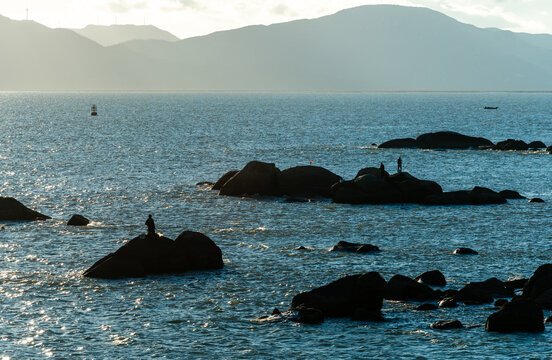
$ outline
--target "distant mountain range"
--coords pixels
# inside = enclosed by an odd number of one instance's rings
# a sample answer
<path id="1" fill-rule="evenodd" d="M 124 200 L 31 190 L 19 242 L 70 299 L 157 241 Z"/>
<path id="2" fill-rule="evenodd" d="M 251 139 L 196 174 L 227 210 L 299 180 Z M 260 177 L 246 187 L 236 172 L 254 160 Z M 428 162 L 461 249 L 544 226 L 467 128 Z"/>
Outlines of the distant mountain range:
<path id="1" fill-rule="evenodd" d="M 483 29 L 461 23 L 440 13 L 424 8 L 383 5 L 368 5 L 341 11 L 332 15 L 310 20 L 300 20 L 267 26 L 251 26 L 178 41 L 152 40 L 133 40 L 105 47 L 70 30 L 51 29 L 30 21 L 15 21 L 0 16 L 0 90 L 176 90 L 269 91 L 486 91 L 529 91 L 552 90 L 552 35 L 537 35 L 514 33 L 497 29 Z"/>
<path id="2" fill-rule="evenodd" d="M 151 25 L 146 25 L 142 26 L 138 25 L 113 25 L 109 26 L 93 25 L 89 25 L 82 29 L 71 29 L 76 32 L 76 33 L 92 40 L 103 46 L 109 46 L 133 40 L 161 40 L 171 42 L 181 40 L 169 32 L 168 32 Z"/>

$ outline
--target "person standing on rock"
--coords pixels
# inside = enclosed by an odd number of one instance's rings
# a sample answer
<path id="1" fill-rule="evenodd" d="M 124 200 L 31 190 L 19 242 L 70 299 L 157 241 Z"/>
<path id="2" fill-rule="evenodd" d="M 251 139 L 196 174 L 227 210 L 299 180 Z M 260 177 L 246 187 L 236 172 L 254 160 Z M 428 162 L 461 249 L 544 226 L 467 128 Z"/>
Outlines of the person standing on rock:
<path id="1" fill-rule="evenodd" d="M 383 162 L 380 162 L 380 177 L 383 178 L 385 177 L 385 170 Z"/>
<path id="2" fill-rule="evenodd" d="M 400 155 L 399 158 L 397 160 L 397 165 L 398 173 L 402 172 L 402 160 Z"/>
<path id="3" fill-rule="evenodd" d="M 147 236 L 151 238 L 155 237 L 155 224 L 151 214 L 148 217 L 148 218 L 145 223 L 145 224 L 147 227 Z"/>

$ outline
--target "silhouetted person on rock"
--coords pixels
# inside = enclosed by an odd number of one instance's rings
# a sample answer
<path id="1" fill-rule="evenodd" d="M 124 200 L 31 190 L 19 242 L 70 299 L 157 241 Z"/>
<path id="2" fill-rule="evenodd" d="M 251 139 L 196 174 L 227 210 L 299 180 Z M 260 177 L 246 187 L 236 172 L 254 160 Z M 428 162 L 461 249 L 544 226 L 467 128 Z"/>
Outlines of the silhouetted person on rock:
<path id="1" fill-rule="evenodd" d="M 383 162 L 381 162 L 380 165 L 380 177 L 384 178 L 385 176 L 385 170 Z"/>
<path id="2" fill-rule="evenodd" d="M 147 221 L 146 219 L 145 225 L 146 225 L 148 230 L 147 235 L 148 237 L 153 238 L 156 236 L 155 231 L 155 224 L 151 214 L 150 216 L 149 214 Z"/>
<path id="3" fill-rule="evenodd" d="M 398 173 L 402 172 L 402 160 L 400 156 L 399 157 L 397 160 L 397 165 Z"/>

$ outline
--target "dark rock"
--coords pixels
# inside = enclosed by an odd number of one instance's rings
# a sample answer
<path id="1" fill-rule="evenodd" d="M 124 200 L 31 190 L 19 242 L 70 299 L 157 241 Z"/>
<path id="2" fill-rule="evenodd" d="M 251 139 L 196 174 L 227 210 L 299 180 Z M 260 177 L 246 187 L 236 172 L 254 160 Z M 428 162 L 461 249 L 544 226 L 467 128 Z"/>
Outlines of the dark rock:
<path id="1" fill-rule="evenodd" d="M 313 197 L 319 196 L 326 197 L 330 197 L 330 190 L 333 185 L 340 182 L 343 178 L 324 168 L 310 165 L 311 166 L 299 166 L 286 169 L 280 172 L 278 179 L 281 193 L 285 195 Z"/>
<path id="2" fill-rule="evenodd" d="M 362 307 L 357 307 L 352 317 L 351 316 L 351 320 L 356 321 L 364 321 L 377 322 L 381 322 L 385 321 L 381 313 L 371 311 L 366 309 Z"/>
<path id="3" fill-rule="evenodd" d="M 306 203 L 311 201 L 311 200 L 307 198 L 297 197 L 288 197 L 283 201 L 286 203 Z"/>
<path id="4" fill-rule="evenodd" d="M 455 298 L 446 298 L 442 300 L 438 303 L 439 308 L 453 308 L 458 306 Z"/>
<path id="5" fill-rule="evenodd" d="M 402 203 L 402 193 L 394 186 L 381 177 L 370 174 L 366 174 L 352 180 L 341 182 L 332 186 L 332 200 L 337 203 L 358 204 L 377 204 Z"/>
<path id="6" fill-rule="evenodd" d="M 529 279 L 515 279 L 513 280 L 509 280 L 504 282 L 504 285 L 508 288 L 513 290 L 518 289 L 522 289 L 526 284 L 528 280 Z"/>
<path id="7" fill-rule="evenodd" d="M 433 195 L 437 195 L 442 193 L 442 188 L 438 183 L 426 180 L 420 180 L 405 172 L 401 172 L 388 177 L 387 181 L 393 184 L 399 190 L 402 195 L 402 202 L 409 203 L 422 203 L 426 197 Z"/>
<path id="8" fill-rule="evenodd" d="M 437 330 L 445 330 L 456 329 L 460 329 L 464 327 L 462 323 L 458 320 L 442 320 L 431 324 L 430 328 Z"/>
<path id="9" fill-rule="evenodd" d="M 307 248 L 303 246 L 298 246 L 300 247 L 295 248 L 295 250 L 309 250 Z"/>
<path id="10" fill-rule="evenodd" d="M 277 308 L 275 308 L 272 313 L 272 315 L 277 315 L 281 314 L 281 311 Z"/>
<path id="11" fill-rule="evenodd" d="M 543 143 L 544 142 L 539 141 L 533 141 L 528 144 L 528 148 L 531 149 L 544 149 L 548 147 Z"/>
<path id="12" fill-rule="evenodd" d="M 278 183 L 278 179 L 280 171 L 273 163 L 267 163 L 256 161 L 251 161 L 241 170 L 224 183 L 220 190 L 220 195 L 239 196 L 255 195 L 266 196 L 279 196 L 280 194 Z"/>
<path id="13" fill-rule="evenodd" d="M 427 196 L 422 203 L 429 205 L 479 205 L 498 204 L 502 204 L 506 202 L 504 197 L 490 189 L 476 186 L 470 191 L 463 190 L 450 192 L 444 192 L 440 194 L 435 194 Z"/>
<path id="14" fill-rule="evenodd" d="M 463 247 L 462 247 L 455 249 L 453 252 L 453 254 L 458 255 L 476 255 L 480 254 L 476 251 L 472 249 Z"/>
<path id="15" fill-rule="evenodd" d="M 470 148 L 477 149 L 480 147 L 491 146 L 495 145 L 490 140 L 479 137 L 473 137 L 450 131 L 443 131 L 439 132 L 422 134 L 416 138 L 416 144 L 418 148 L 429 149 L 468 149 Z"/>
<path id="16" fill-rule="evenodd" d="M 304 307 L 300 307 L 296 310 L 298 310 L 298 322 L 300 323 L 311 324 L 318 324 L 323 322 L 324 320 L 324 315 L 322 311 L 318 309 Z"/>
<path id="17" fill-rule="evenodd" d="M 367 167 L 367 168 L 360 169 L 355 177 L 356 178 L 358 178 L 364 175 L 369 175 L 380 178 L 385 178 L 389 177 L 389 173 L 388 172 L 384 170 L 382 175 L 381 169 L 378 167 Z"/>
<path id="18" fill-rule="evenodd" d="M 292 300 L 292 309 L 303 307 L 313 308 L 321 310 L 326 317 L 350 317 L 354 316 L 357 309 L 361 308 L 366 312 L 370 313 L 376 316 L 380 315 L 383 302 L 383 296 L 386 282 L 378 272 L 369 272 L 361 275 L 351 275 L 337 280 L 327 285 L 296 295 Z"/>
<path id="19" fill-rule="evenodd" d="M 420 311 L 430 311 L 437 310 L 438 307 L 434 304 L 430 303 L 425 303 L 418 306 L 417 306 L 415 310 Z"/>
<path id="20" fill-rule="evenodd" d="M 524 286 L 522 296 L 525 298 L 535 299 L 547 291 L 552 288 L 552 264 L 545 264 L 540 266 L 539 266 L 532 276 L 527 282 Z"/>
<path id="21" fill-rule="evenodd" d="M 412 301 L 420 301 L 435 300 L 437 297 L 436 293 L 429 287 L 403 275 L 394 275 L 387 284 L 385 292 L 385 298 L 389 300 Z"/>
<path id="22" fill-rule="evenodd" d="M 379 247 L 369 244 L 364 244 L 352 243 L 344 241 L 339 241 L 336 245 L 331 248 L 330 251 L 343 251 L 361 253 L 377 252 L 380 251 Z"/>
<path id="23" fill-rule="evenodd" d="M 452 289 L 448 289 L 444 291 L 443 291 L 440 297 L 439 297 L 440 299 L 451 298 L 456 298 L 459 292 L 459 290 Z"/>
<path id="24" fill-rule="evenodd" d="M 473 304 L 492 303 L 495 297 L 512 297 L 515 295 L 512 289 L 507 288 L 503 282 L 495 278 L 491 278 L 481 282 L 473 282 L 468 284 L 461 289 L 455 298 L 467 304 Z"/>
<path id="25" fill-rule="evenodd" d="M 225 183 L 231 178 L 239 172 L 239 170 L 232 170 L 227 172 L 213 185 L 212 190 L 220 190 Z"/>
<path id="26" fill-rule="evenodd" d="M 529 203 L 544 203 L 545 201 L 543 199 L 539 198 L 533 198 L 529 200 Z"/>
<path id="27" fill-rule="evenodd" d="M 86 226 L 91 222 L 87 218 L 81 215 L 77 214 L 76 214 L 72 216 L 68 222 L 67 225 L 72 226 Z"/>
<path id="28" fill-rule="evenodd" d="M 402 138 L 400 139 L 393 139 L 385 142 L 379 145 L 378 148 L 416 148 L 417 146 L 416 140 L 412 138 Z"/>
<path id="29" fill-rule="evenodd" d="M 528 144 L 521 140 L 507 139 L 507 140 L 499 142 L 493 147 L 493 149 L 498 150 L 527 150 L 529 149 Z"/>
<path id="30" fill-rule="evenodd" d="M 549 151 L 547 152 L 552 153 L 552 146 L 550 146 L 546 148 L 546 151 Z"/>
<path id="31" fill-rule="evenodd" d="M 526 199 L 525 197 L 520 195 L 517 191 L 509 190 L 504 190 L 499 192 L 499 195 L 506 199 Z"/>
<path id="32" fill-rule="evenodd" d="M 196 183 L 196 186 L 210 186 L 210 187 L 214 186 L 215 183 L 207 181 L 202 181 L 204 182 L 200 182 Z"/>
<path id="33" fill-rule="evenodd" d="M 544 323 L 552 323 L 552 316 L 549 316 L 544 319 Z"/>
<path id="34" fill-rule="evenodd" d="M 540 332 L 544 331 L 543 312 L 532 300 L 524 299 L 516 299 L 506 304 L 498 311 L 489 316 L 486 322 L 485 327 L 486 331 L 499 332 Z"/>
<path id="35" fill-rule="evenodd" d="M 433 271 L 428 271 L 421 274 L 417 276 L 414 280 L 415 280 L 423 284 L 434 286 L 445 286 L 446 284 L 446 280 L 444 276 L 440 271 L 436 270 L 431 270 Z"/>
<path id="36" fill-rule="evenodd" d="M 50 219 L 50 217 L 37 212 L 26 207 L 22 203 L 15 199 L 11 197 L 0 197 L 0 221 L 24 221 L 43 220 Z"/>
<path id="37" fill-rule="evenodd" d="M 82 274 L 86 277 L 109 279 L 131 277 L 141 277 L 153 274 L 167 274 L 180 273 L 191 270 L 202 270 L 219 269 L 223 267 L 222 252 L 214 242 L 205 235 L 189 231 L 185 231 L 174 241 L 165 237 L 149 237 L 142 235 L 133 239 L 113 253 L 106 256 L 98 261 Z"/>
<path id="38" fill-rule="evenodd" d="M 499 299 L 494 302 L 494 306 L 499 308 L 504 306 L 504 305 L 508 303 L 508 300 L 506 299 Z"/>

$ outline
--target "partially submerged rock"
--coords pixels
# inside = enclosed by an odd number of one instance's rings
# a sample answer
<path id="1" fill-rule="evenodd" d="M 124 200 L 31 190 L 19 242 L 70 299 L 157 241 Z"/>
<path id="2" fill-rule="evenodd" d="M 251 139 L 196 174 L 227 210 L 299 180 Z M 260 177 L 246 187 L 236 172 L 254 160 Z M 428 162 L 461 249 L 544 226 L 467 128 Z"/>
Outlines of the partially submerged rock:
<path id="1" fill-rule="evenodd" d="M 212 186 L 212 190 L 220 190 L 225 183 L 231 178 L 239 172 L 239 170 L 231 170 L 227 172 Z"/>
<path id="2" fill-rule="evenodd" d="M 446 284 L 446 280 L 443 274 L 438 270 L 431 270 L 433 271 L 428 271 L 421 274 L 417 276 L 414 280 L 415 280 L 423 284 L 429 285 L 432 286 L 445 286 Z"/>
<path id="3" fill-rule="evenodd" d="M 464 247 L 462 247 L 455 249 L 453 252 L 453 254 L 458 255 L 476 255 L 480 254 L 476 251 L 472 249 Z"/>
<path id="4" fill-rule="evenodd" d="M 546 149 L 547 147 L 543 142 L 539 141 L 533 141 L 529 143 L 528 146 L 529 149 L 536 149 L 534 150 L 542 149 Z"/>
<path id="5" fill-rule="evenodd" d="M 521 140 L 508 139 L 497 143 L 493 148 L 495 150 L 528 150 L 529 148 L 528 144 Z"/>
<path id="6" fill-rule="evenodd" d="M 175 240 L 160 236 L 149 236 L 142 235 L 131 240 L 116 251 L 101 259 L 84 272 L 84 277 L 113 279 L 131 277 L 141 277 L 156 274 L 175 274 L 193 270 L 204 270 L 219 269 L 223 267 L 222 254 L 221 249 L 210 239 L 201 233 L 185 231 Z"/>
<path id="7" fill-rule="evenodd" d="M 449 192 L 445 192 L 428 196 L 424 200 L 424 204 L 429 205 L 478 205 L 501 204 L 505 203 L 506 199 L 491 189 L 476 186 L 471 191 L 464 190 Z"/>
<path id="8" fill-rule="evenodd" d="M 533 300 L 541 307 L 545 309 L 552 309 L 552 264 L 546 264 L 539 266 L 530 279 L 526 283 L 523 289 L 522 298 Z"/>
<path id="9" fill-rule="evenodd" d="M 393 276 L 388 282 L 385 291 L 385 298 L 389 300 L 410 301 L 424 301 L 437 299 L 438 295 L 433 289 L 412 279 L 399 274 Z"/>
<path id="10" fill-rule="evenodd" d="M 330 251 L 342 251 L 360 253 L 365 253 L 378 252 L 380 251 L 379 247 L 370 244 L 366 244 L 352 243 L 345 241 L 339 241 L 336 245 L 331 248 Z"/>
<path id="11" fill-rule="evenodd" d="M 381 318 L 381 309 L 383 302 L 383 296 L 386 282 L 378 272 L 369 272 L 364 274 L 346 276 L 327 285 L 314 289 L 310 291 L 301 293 L 293 297 L 291 306 L 293 310 L 303 307 L 321 310 L 325 317 L 352 317 L 360 311 L 365 314 L 370 314 L 375 318 Z"/>
<path id="12" fill-rule="evenodd" d="M 87 226 L 90 222 L 90 220 L 83 216 L 78 214 L 76 214 L 72 216 L 67 223 L 67 225 L 72 226 Z"/>
<path id="13" fill-rule="evenodd" d="M 530 203 L 544 203 L 545 201 L 543 199 L 539 198 L 533 198 L 528 201 Z"/>
<path id="14" fill-rule="evenodd" d="M 278 184 L 278 178 L 280 171 L 275 165 L 274 163 L 266 163 L 258 161 L 251 161 L 241 170 L 224 183 L 220 190 L 220 195 L 239 196 L 257 195 L 264 196 L 277 196 L 281 195 Z"/>
<path id="15" fill-rule="evenodd" d="M 438 132 L 422 134 L 416 138 L 416 143 L 418 148 L 427 149 L 469 149 L 471 148 L 476 149 L 483 147 L 493 146 L 493 143 L 487 139 L 479 137 L 473 137 L 450 131 L 442 131 Z"/>
<path id="16" fill-rule="evenodd" d="M 472 282 L 463 287 L 456 296 L 456 300 L 462 301 L 467 304 L 475 304 L 492 303 L 496 297 L 512 297 L 515 295 L 512 289 L 506 287 L 503 282 L 495 278 L 491 278 L 481 282 Z"/>
<path id="17" fill-rule="evenodd" d="M 402 138 L 400 139 L 395 139 L 387 141 L 379 145 L 378 148 L 416 148 L 417 144 L 416 139 L 412 138 Z"/>
<path id="18" fill-rule="evenodd" d="M 438 309 L 437 305 L 430 303 L 426 303 L 418 305 L 415 310 L 418 311 L 431 311 L 436 310 Z"/>
<path id="19" fill-rule="evenodd" d="M 489 316 L 485 325 L 485 330 L 493 332 L 540 332 L 544 331 L 544 319 L 542 310 L 538 307 L 536 303 L 528 299 L 515 299 L 505 305 L 498 311 Z"/>
<path id="20" fill-rule="evenodd" d="M 0 197 L 0 221 L 24 221 L 43 220 L 50 219 L 50 217 L 37 212 L 26 207 L 22 203 L 15 199 L 11 197 Z"/>
<path id="21" fill-rule="evenodd" d="M 462 323 L 458 320 L 441 320 L 430 324 L 430 328 L 437 330 L 445 330 L 456 329 L 460 329 L 464 327 Z"/>
<path id="22" fill-rule="evenodd" d="M 525 199 L 527 198 L 519 194 L 519 192 L 511 190 L 503 190 L 499 192 L 499 195 L 506 199 Z"/>

